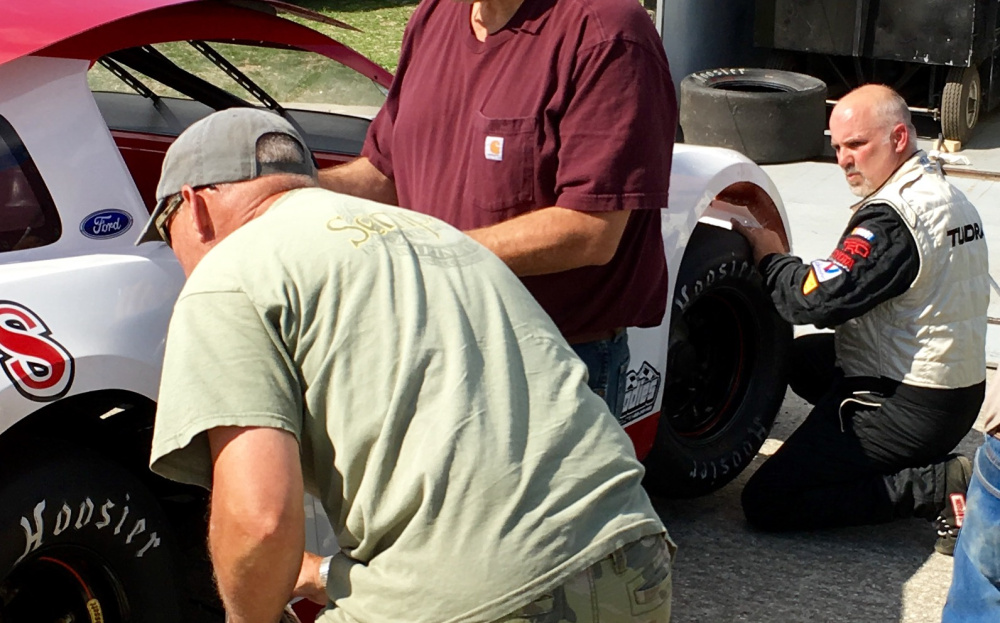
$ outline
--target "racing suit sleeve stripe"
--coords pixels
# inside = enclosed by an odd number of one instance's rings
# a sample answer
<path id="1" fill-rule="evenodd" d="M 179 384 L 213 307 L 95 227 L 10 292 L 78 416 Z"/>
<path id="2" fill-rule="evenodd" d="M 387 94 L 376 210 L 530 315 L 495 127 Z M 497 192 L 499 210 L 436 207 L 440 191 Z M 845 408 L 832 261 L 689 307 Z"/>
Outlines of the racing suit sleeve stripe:
<path id="1" fill-rule="evenodd" d="M 821 328 L 833 327 L 868 312 L 879 304 L 905 292 L 913 282 L 919 270 L 919 256 L 914 239 L 899 215 L 887 204 L 875 204 L 859 210 L 851 219 L 835 250 L 827 259 L 804 264 L 800 258 L 786 254 L 772 254 L 762 260 L 759 267 L 778 313 L 793 324 L 813 324 Z"/>

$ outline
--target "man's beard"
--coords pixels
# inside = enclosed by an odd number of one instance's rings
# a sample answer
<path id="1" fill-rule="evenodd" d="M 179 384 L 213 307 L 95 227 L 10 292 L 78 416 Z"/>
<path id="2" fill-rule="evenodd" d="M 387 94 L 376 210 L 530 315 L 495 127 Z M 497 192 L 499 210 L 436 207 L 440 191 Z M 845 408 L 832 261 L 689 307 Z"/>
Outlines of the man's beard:
<path id="1" fill-rule="evenodd" d="M 858 173 L 861 177 L 861 183 L 855 185 L 849 183 L 849 190 L 855 195 L 862 198 L 866 197 L 876 190 L 876 189 L 865 176 L 852 167 L 845 170 L 845 175 L 848 175 L 852 173 Z"/>

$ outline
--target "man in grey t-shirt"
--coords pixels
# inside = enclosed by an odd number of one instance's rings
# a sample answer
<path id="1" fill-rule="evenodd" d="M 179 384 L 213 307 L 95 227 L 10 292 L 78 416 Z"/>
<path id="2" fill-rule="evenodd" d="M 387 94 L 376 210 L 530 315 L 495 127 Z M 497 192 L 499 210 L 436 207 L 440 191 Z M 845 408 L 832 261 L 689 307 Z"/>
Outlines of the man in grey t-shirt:
<path id="1" fill-rule="evenodd" d="M 274 622 L 292 594 L 330 605 L 322 621 L 484 621 L 551 613 L 559 621 L 668 621 L 672 546 L 640 483 L 643 473 L 625 433 L 585 382 L 586 368 L 524 287 L 498 258 L 462 233 L 431 217 L 315 188 L 315 172 L 301 138 L 284 119 L 263 111 L 236 108 L 211 115 L 183 132 L 167 153 L 154 212 L 141 240 L 163 240 L 172 246 L 189 279 L 176 304 L 168 335 L 150 467 L 166 477 L 212 488 L 209 545 L 222 597 L 232 622 Z M 327 560 L 303 551 L 303 491 L 321 501 L 343 551 Z"/>

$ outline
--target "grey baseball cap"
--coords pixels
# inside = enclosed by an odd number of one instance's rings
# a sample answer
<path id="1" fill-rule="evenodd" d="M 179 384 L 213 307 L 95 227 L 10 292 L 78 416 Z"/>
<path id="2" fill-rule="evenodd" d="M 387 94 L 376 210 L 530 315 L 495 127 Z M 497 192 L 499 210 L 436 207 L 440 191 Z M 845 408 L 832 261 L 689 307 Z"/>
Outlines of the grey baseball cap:
<path id="1" fill-rule="evenodd" d="M 157 204 L 135 245 L 163 239 L 154 223 L 166 208 L 168 198 L 180 192 L 184 185 L 195 187 L 250 180 L 272 174 L 298 174 L 316 176 L 316 170 L 310 152 L 301 136 L 287 120 L 275 113 L 255 108 L 233 108 L 216 112 L 198 121 L 182 132 L 166 152 L 156 193 Z M 271 134 L 285 134 L 297 141 L 306 156 L 303 163 L 278 162 L 261 165 L 256 158 L 256 148 L 259 138 Z"/>

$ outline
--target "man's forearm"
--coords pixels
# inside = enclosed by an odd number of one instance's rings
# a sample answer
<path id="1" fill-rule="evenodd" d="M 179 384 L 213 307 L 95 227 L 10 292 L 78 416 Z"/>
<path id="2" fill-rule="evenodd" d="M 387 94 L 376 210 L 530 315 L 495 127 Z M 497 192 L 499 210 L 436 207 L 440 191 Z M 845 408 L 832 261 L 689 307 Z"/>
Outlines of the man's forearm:
<path id="1" fill-rule="evenodd" d="M 287 529 L 294 525 L 301 526 L 305 523 L 303 514 L 289 516 L 268 536 L 255 535 L 239 526 L 239 521 L 229 521 L 217 518 L 214 511 L 208 538 L 219 589 L 230 623 L 276 623 L 285 605 L 291 598 L 299 571 L 304 545 L 301 529 L 296 535 Z"/>
<path id="2" fill-rule="evenodd" d="M 391 205 L 399 205 L 394 182 L 383 174 L 366 157 L 359 157 L 353 161 L 340 165 L 320 170 L 318 177 L 321 186 L 328 190 L 372 200 Z"/>
<path id="3" fill-rule="evenodd" d="M 291 598 L 303 559 L 304 533 L 303 485 L 296 437 L 278 429 L 223 427 L 209 430 L 208 434 L 214 462 L 209 535 L 209 547 L 221 596 L 231 623 L 273 623 L 279 619 L 283 607 Z"/>
<path id="4" fill-rule="evenodd" d="M 590 213 L 550 206 L 495 225 L 465 232 L 491 250 L 519 276 L 549 274 L 586 266 L 606 264 L 613 258 L 625 228 L 629 215 L 629 211 L 601 212 Z"/>

